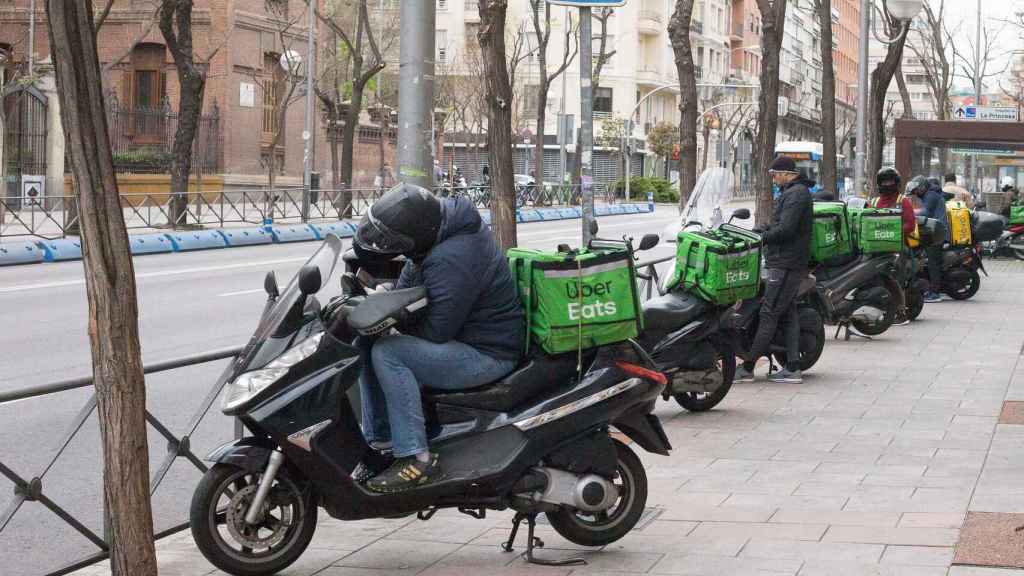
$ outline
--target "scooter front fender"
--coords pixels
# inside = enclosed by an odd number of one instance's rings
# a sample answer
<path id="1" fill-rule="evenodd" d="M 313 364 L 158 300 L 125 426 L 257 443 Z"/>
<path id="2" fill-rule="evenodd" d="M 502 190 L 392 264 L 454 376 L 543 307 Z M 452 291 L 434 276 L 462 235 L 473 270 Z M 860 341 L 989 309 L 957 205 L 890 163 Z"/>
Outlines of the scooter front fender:
<path id="1" fill-rule="evenodd" d="M 270 438 L 246 437 L 223 444 L 208 454 L 205 460 L 214 463 L 232 465 L 247 471 L 256 472 L 263 471 L 267 466 L 271 452 L 277 447 Z"/>

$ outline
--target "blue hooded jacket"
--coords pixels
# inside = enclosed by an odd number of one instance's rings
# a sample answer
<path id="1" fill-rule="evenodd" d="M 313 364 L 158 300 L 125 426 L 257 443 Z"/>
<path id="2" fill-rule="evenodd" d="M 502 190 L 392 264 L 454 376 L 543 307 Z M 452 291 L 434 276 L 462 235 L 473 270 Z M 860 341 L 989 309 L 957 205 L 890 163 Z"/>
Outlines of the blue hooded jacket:
<path id="1" fill-rule="evenodd" d="M 467 344 L 495 358 L 516 361 L 520 360 L 525 328 L 523 312 L 507 261 L 495 241 L 489 227 L 484 224 L 478 211 L 468 199 L 460 197 L 441 200 L 442 220 L 437 243 L 420 263 L 407 262 L 398 281 L 398 289 L 424 285 L 428 291 L 429 304 L 424 318 L 410 333 L 434 343 L 442 343 L 454 340 Z"/>
<path id="2" fill-rule="evenodd" d="M 923 215 L 941 222 L 945 225 L 947 225 L 946 205 L 943 193 L 938 181 L 928 180 L 927 189 L 922 197 Z"/>

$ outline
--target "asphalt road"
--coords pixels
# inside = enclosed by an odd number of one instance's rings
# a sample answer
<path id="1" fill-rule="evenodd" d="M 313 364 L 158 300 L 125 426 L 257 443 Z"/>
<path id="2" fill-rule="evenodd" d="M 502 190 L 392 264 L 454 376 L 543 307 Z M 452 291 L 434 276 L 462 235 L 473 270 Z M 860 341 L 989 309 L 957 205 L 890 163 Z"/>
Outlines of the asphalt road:
<path id="1" fill-rule="evenodd" d="M 245 343 L 257 321 L 265 298 L 261 285 L 266 271 L 274 269 L 282 286 L 317 247 L 313 242 L 178 254 L 142 256 L 134 260 L 139 295 L 140 325 L 144 362 L 149 363 Z M 90 374 L 85 287 L 81 262 L 0 268 L 0 392 Z M 1 462 L 28 479 L 39 475 L 54 455 L 68 426 L 90 396 L 86 389 L 0 405 Z M 0 565 L 3 573 L 29 576 L 46 572 L 96 549 L 38 503 L 26 503 L 0 535 Z M 43 478 L 42 491 L 91 529 L 102 534 L 101 454 L 95 413 Z M 225 363 L 219 362 L 148 377 L 149 411 L 176 435 L 182 434 Z M 156 529 L 163 529 L 185 520 L 192 489 L 200 476 L 187 461 L 179 459 L 153 498 Z M 659 233 L 677 217 L 674 208 L 662 207 L 654 214 L 614 216 L 600 219 L 602 237 Z M 553 249 L 558 243 L 580 244 L 580 220 L 519 225 L 520 246 Z M 191 439 L 192 449 L 199 457 L 231 437 L 231 421 L 218 413 L 219 399 Z M 149 433 L 151 473 L 162 463 L 168 445 L 151 426 Z M 674 254 L 675 244 L 663 244 L 644 254 L 641 260 L 658 258 Z M 11 485 L 0 478 L 0 515 L 6 509 Z"/>

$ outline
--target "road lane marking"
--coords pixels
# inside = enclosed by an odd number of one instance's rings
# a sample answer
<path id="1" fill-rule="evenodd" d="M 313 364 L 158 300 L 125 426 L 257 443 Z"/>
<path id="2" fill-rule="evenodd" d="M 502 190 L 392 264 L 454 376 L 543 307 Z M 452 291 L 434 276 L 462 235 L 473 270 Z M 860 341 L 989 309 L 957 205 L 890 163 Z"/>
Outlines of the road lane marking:
<path id="1" fill-rule="evenodd" d="M 308 261 L 308 257 L 268 260 L 232 264 L 176 269 L 136 274 L 136 280 L 141 279 L 218 271 L 285 264 Z M 0 294 L 72 286 L 85 284 L 85 278 L 81 279 L 4 287 L 0 287 Z"/>
<path id="2" fill-rule="evenodd" d="M 258 289 L 244 290 L 224 293 L 217 295 L 220 297 L 228 297 L 232 296 L 245 295 L 266 292 L 262 287 Z"/>

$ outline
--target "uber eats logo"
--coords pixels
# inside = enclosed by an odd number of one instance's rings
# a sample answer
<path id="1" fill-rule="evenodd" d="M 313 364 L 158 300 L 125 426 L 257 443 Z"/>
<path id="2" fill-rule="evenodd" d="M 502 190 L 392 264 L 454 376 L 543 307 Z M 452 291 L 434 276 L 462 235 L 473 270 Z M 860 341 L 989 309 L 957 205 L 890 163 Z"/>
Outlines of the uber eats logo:
<path id="1" fill-rule="evenodd" d="M 735 271 L 726 271 L 725 278 L 726 283 L 730 285 L 749 281 L 751 277 L 749 270 L 739 270 Z"/>
<path id="2" fill-rule="evenodd" d="M 569 320 L 589 319 L 617 315 L 617 304 L 613 301 L 602 301 L 599 297 L 606 297 L 612 294 L 612 281 L 606 281 L 593 285 L 585 284 L 579 285 L 571 282 L 566 284 L 566 292 L 569 302 L 567 307 Z M 583 299 L 597 298 L 591 303 L 580 304 L 581 290 Z"/>
<path id="3" fill-rule="evenodd" d="M 830 231 L 825 233 L 825 243 L 831 244 L 837 242 L 838 236 L 837 232 L 833 231 Z"/>
<path id="4" fill-rule="evenodd" d="M 878 240 L 896 240 L 896 232 L 891 229 L 883 229 L 875 228 L 873 235 L 873 239 Z"/>

